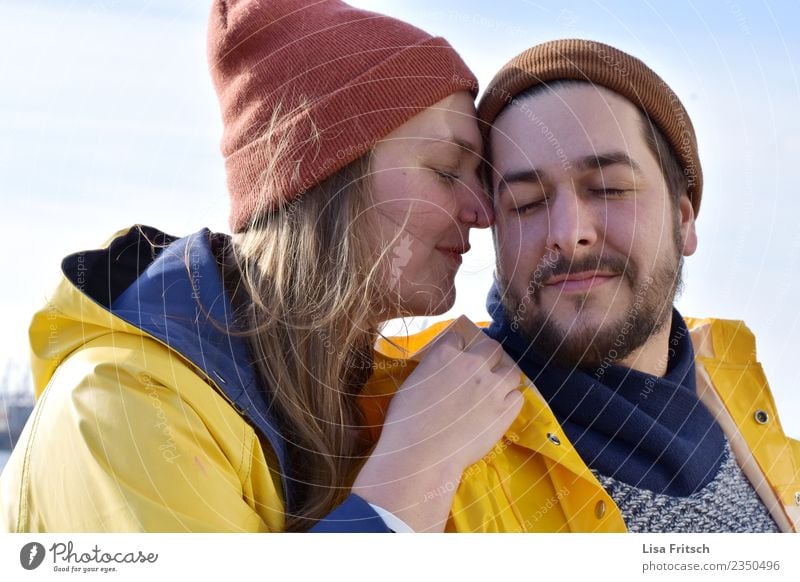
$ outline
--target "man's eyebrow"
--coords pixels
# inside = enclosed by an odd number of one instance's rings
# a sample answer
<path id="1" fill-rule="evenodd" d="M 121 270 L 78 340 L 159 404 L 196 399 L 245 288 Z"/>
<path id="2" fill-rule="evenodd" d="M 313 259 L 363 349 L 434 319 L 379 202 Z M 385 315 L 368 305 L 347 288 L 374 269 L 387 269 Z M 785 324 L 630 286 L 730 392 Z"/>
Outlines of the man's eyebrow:
<path id="1" fill-rule="evenodd" d="M 578 170 L 594 170 L 613 165 L 620 164 L 626 165 L 636 172 L 640 172 L 640 166 L 632 158 L 622 151 L 616 151 L 612 152 L 586 156 L 573 163 Z"/>
<path id="2" fill-rule="evenodd" d="M 538 184 L 547 180 L 547 174 L 542 170 L 534 168 L 511 171 L 501 175 L 498 190 L 498 199 L 502 198 L 503 193 L 507 190 L 507 185 L 518 183 L 529 183 Z"/>
<path id="3" fill-rule="evenodd" d="M 620 150 L 611 152 L 585 156 L 571 163 L 579 171 L 595 170 L 612 165 L 621 164 L 629 166 L 635 172 L 640 172 L 640 166 L 629 156 Z M 507 189 L 507 185 L 518 183 L 527 183 L 538 184 L 547 181 L 547 173 L 543 170 L 534 168 L 506 172 L 501 177 L 498 189 L 498 198 L 500 198 Z"/>

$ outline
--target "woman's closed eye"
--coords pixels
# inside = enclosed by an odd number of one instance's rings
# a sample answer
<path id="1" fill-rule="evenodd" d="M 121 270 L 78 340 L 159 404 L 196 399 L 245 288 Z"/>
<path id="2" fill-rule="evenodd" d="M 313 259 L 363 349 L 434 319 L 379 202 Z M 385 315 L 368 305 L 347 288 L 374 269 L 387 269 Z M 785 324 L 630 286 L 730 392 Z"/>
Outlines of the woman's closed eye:
<path id="1" fill-rule="evenodd" d="M 454 184 L 460 181 L 460 176 L 458 172 L 454 170 L 445 169 L 437 168 L 431 168 L 434 173 L 436 174 L 439 179 L 448 184 Z"/>

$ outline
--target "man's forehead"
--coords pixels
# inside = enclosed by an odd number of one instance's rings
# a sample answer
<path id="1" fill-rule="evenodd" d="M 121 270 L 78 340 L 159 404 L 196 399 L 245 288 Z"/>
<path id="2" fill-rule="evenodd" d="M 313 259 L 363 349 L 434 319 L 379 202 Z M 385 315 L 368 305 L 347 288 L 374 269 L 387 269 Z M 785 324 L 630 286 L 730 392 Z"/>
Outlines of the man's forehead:
<path id="1" fill-rule="evenodd" d="M 567 85 L 539 86 L 532 92 L 526 92 L 516 97 L 503 109 L 494 122 L 495 127 L 511 123 L 515 125 L 528 123 L 541 127 L 543 120 L 542 116 L 546 114 L 556 114 L 576 118 L 580 117 L 582 113 L 589 112 L 596 114 L 604 112 L 611 117 L 619 116 L 622 112 L 629 113 L 638 113 L 636 106 L 624 97 L 611 90 L 599 85 L 581 82 Z"/>
<path id="2" fill-rule="evenodd" d="M 551 155 L 558 158 L 569 156 L 585 157 L 598 150 L 625 149 L 624 144 L 641 135 L 641 115 L 636 107 L 625 98 L 603 87 L 582 83 L 553 89 L 546 88 L 531 95 L 525 95 L 509 104 L 497 118 L 489 135 L 489 141 L 493 151 L 502 152 L 503 156 L 524 157 L 533 148 L 541 155 Z"/>

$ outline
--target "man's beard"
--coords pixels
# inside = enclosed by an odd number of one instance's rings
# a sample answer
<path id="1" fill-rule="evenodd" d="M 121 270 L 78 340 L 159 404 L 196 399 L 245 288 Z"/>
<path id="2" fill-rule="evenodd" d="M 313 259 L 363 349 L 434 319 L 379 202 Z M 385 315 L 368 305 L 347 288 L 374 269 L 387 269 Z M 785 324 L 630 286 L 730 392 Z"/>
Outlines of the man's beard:
<path id="1" fill-rule="evenodd" d="M 563 366 L 587 368 L 615 363 L 623 360 L 642 346 L 671 320 L 672 306 L 675 298 L 682 288 L 683 257 L 678 250 L 682 245 L 679 228 L 677 224 L 673 236 L 673 252 L 660 258 L 651 275 L 642 277 L 639 266 L 631 259 L 608 255 L 592 255 L 571 262 L 553 251 L 533 273 L 524 298 L 519 298 L 509 289 L 507 281 L 501 278 L 501 290 L 504 309 L 512 330 L 517 331 L 529 342 L 531 349 L 548 360 Z M 557 275 L 595 270 L 619 274 L 622 283 L 632 291 L 632 301 L 628 311 L 613 319 L 610 313 L 606 313 L 607 319 L 595 329 L 588 328 L 581 321 L 582 313 L 597 299 L 589 292 L 576 298 L 559 297 L 558 302 L 572 301 L 575 309 L 574 319 L 566 328 L 552 318 L 542 306 L 540 291 L 544 282 Z"/>

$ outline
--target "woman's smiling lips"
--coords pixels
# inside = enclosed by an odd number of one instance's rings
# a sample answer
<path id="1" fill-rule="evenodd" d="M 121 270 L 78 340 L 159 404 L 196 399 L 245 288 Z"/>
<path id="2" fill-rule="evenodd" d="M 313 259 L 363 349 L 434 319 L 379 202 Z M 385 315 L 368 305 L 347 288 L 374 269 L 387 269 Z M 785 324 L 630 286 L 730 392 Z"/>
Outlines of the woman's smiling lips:
<path id="1" fill-rule="evenodd" d="M 592 271 L 586 271 L 579 273 L 570 273 L 553 277 L 546 282 L 545 286 L 555 288 L 562 292 L 585 292 L 595 287 L 603 284 L 619 276 L 612 273 L 607 273 Z"/>
<path id="2" fill-rule="evenodd" d="M 454 246 L 437 246 L 436 249 L 447 257 L 451 261 L 460 266 L 462 263 L 462 255 L 470 250 L 470 246 L 468 242 L 465 246 L 456 245 Z"/>

